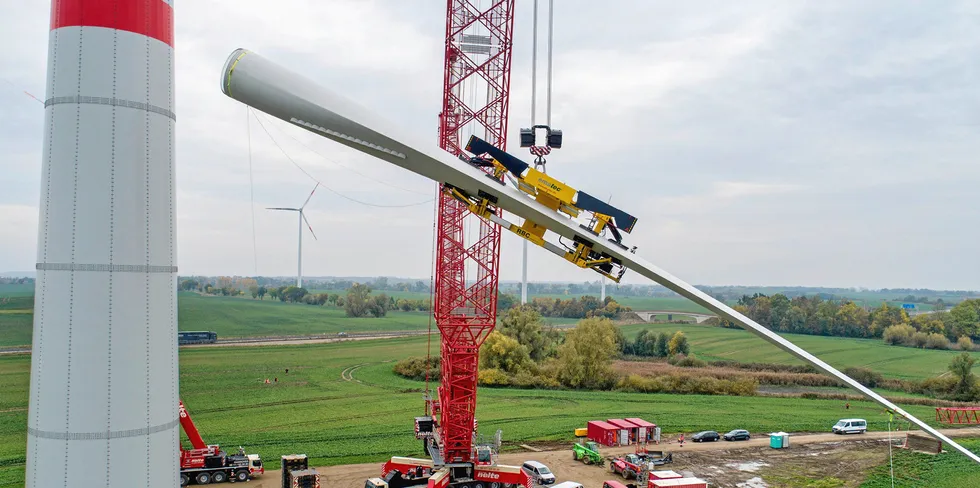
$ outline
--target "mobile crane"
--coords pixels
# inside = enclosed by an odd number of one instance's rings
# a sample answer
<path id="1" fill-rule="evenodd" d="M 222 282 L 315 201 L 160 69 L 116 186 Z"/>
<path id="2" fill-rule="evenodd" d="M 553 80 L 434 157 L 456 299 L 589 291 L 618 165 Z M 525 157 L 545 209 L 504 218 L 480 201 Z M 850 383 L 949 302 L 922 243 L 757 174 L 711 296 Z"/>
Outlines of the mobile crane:
<path id="1" fill-rule="evenodd" d="M 179 445 L 180 465 L 180 486 L 187 486 L 192 480 L 199 485 L 229 481 L 245 482 L 256 474 L 264 474 L 264 469 L 260 457 L 256 454 L 246 454 L 240 446 L 237 454 L 228 454 L 221 450 L 218 445 L 208 445 L 204 441 L 181 400 L 179 400 L 179 420 L 182 428 L 191 444 L 192 449 L 184 449 L 183 445 Z"/>

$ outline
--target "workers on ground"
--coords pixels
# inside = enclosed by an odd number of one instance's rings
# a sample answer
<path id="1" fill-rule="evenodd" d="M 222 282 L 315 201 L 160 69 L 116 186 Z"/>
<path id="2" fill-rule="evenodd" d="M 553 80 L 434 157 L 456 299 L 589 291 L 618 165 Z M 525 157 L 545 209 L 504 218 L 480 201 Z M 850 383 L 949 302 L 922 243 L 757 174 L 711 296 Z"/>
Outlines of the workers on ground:
<path id="1" fill-rule="evenodd" d="M 679 436 L 679 441 L 680 447 L 683 447 L 684 443 L 685 437 L 683 433 L 682 432 Z"/>

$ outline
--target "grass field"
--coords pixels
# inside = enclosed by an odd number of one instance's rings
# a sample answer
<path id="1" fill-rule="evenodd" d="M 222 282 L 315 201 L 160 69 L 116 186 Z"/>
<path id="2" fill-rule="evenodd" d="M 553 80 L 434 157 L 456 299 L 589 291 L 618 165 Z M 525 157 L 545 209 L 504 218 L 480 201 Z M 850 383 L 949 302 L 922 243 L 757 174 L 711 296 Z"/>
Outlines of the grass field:
<path id="1" fill-rule="evenodd" d="M 428 328 L 430 314 L 423 312 L 388 312 L 387 316 L 380 318 L 368 317 L 353 319 L 346 317 L 344 310 L 336 307 L 284 303 L 277 300 L 257 300 L 242 298 L 202 296 L 194 293 L 180 293 L 178 303 L 179 330 L 209 330 L 217 332 L 220 338 L 258 336 L 331 334 L 343 331 L 353 332 L 423 330 Z"/>
<path id="2" fill-rule="evenodd" d="M 856 366 L 869 368 L 891 378 L 920 380 L 944 373 L 948 364 L 958 351 L 927 350 L 887 345 L 877 339 L 861 339 L 817 336 L 794 334 L 781 334 L 786 338 L 834 366 L 840 368 Z M 688 336 L 693 354 L 706 360 L 732 360 L 742 362 L 757 362 L 787 364 L 803 364 L 803 362 L 752 334 L 743 330 L 693 325 L 659 324 L 636 324 L 622 327 L 627 337 L 632 338 L 643 328 L 657 332 L 664 331 L 671 333 L 680 329 Z M 975 357 L 980 358 L 980 353 L 974 353 Z"/>
<path id="3" fill-rule="evenodd" d="M 334 334 L 341 331 L 350 332 L 405 331 L 426 330 L 429 325 L 429 314 L 425 312 L 410 312 L 392 311 L 382 318 L 369 317 L 354 319 L 346 317 L 343 308 L 284 303 L 273 299 L 255 300 L 249 298 L 204 296 L 189 292 L 180 292 L 178 296 L 178 312 L 179 330 L 209 330 L 217 332 L 219 338 L 298 335 Z M 33 297 L 29 296 L 7 297 L 5 302 L 0 304 L 0 346 L 30 345 L 33 320 Z M 564 325 L 576 323 L 575 319 L 547 318 L 546 322 L 553 325 Z"/>
<path id="4" fill-rule="evenodd" d="M 412 417 L 422 414 L 422 383 L 398 377 L 391 372 L 392 361 L 426 352 L 425 338 L 398 339 L 295 346 L 183 349 L 180 354 L 182 396 L 207 441 L 232 446 L 242 445 L 270 460 L 287 453 L 302 452 L 309 454 L 313 463 L 326 465 L 379 461 L 393 454 L 421 455 L 420 446 L 413 436 Z M 712 429 L 724 431 L 738 427 L 756 432 L 787 431 L 826 431 L 844 412 L 840 401 L 745 397 L 693 396 L 599 392 L 495 389 L 481 388 L 478 415 L 482 432 L 491 434 L 500 427 L 509 446 L 529 441 L 570 439 L 572 430 L 589 420 L 638 416 L 658 423 L 666 433 Z M 30 361 L 29 356 L 0 356 L 0 486 L 22 486 Z M 849 414 L 867 417 L 873 430 L 883 428 L 885 417 L 869 402 L 853 402 Z M 928 420 L 933 412 L 930 407 L 910 406 L 909 412 Z M 345 380 L 341 373 L 352 368 L 353 381 Z M 264 379 L 276 377 L 280 382 L 265 386 Z"/>
<path id="5" fill-rule="evenodd" d="M 897 449 L 893 451 L 895 483 L 892 484 L 891 470 L 888 464 L 876 468 L 860 488 L 890 488 L 894 486 L 905 488 L 959 488 L 980 486 L 980 466 L 964 456 L 956 454 L 946 454 L 938 456 Z M 980 453 L 980 440 L 970 439 L 961 441 L 963 446 L 976 453 Z"/>
<path id="6" fill-rule="evenodd" d="M 20 284 L 0 283 L 0 297 L 11 297 L 34 296 L 34 284 Z"/>

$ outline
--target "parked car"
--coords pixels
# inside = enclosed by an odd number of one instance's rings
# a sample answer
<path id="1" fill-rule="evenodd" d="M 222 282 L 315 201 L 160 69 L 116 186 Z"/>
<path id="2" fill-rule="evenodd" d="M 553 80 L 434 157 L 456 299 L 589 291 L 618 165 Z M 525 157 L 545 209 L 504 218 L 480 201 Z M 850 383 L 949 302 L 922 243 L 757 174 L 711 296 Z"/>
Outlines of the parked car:
<path id="1" fill-rule="evenodd" d="M 867 429 L 867 421 L 863 419 L 840 419 L 832 428 L 832 432 L 836 434 L 861 433 L 865 433 Z"/>
<path id="2" fill-rule="evenodd" d="M 584 488 L 584 487 L 581 483 L 574 482 L 568 481 L 570 482 L 563 482 L 553 486 L 550 488 Z"/>
<path id="3" fill-rule="evenodd" d="M 750 438 L 750 434 L 747 430 L 738 429 L 730 431 L 723 436 L 724 440 L 728 441 L 749 440 Z"/>
<path id="4" fill-rule="evenodd" d="M 535 461 L 527 461 L 522 465 L 522 469 L 531 476 L 536 484 L 549 485 L 555 483 L 556 479 L 554 475 L 547 466 L 542 463 Z"/>
<path id="5" fill-rule="evenodd" d="M 602 488 L 628 488 L 624 484 L 618 481 L 610 480 L 608 480 L 603 482 Z"/>
<path id="6" fill-rule="evenodd" d="M 697 433 L 692 436 L 692 440 L 695 442 L 716 441 L 720 440 L 721 437 L 718 432 L 714 431 L 703 431 Z"/>

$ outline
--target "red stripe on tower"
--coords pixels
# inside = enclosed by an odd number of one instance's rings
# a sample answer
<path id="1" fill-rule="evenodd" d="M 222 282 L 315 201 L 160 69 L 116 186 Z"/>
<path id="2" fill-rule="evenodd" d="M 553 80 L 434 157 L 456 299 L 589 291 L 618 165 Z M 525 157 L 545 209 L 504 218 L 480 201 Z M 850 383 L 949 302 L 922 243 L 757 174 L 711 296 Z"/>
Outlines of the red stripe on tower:
<path id="1" fill-rule="evenodd" d="M 173 47 L 174 32 L 173 7 L 163 0 L 52 0 L 51 30 L 66 27 L 76 26 L 101 27 L 127 31 L 156 39 Z"/>

